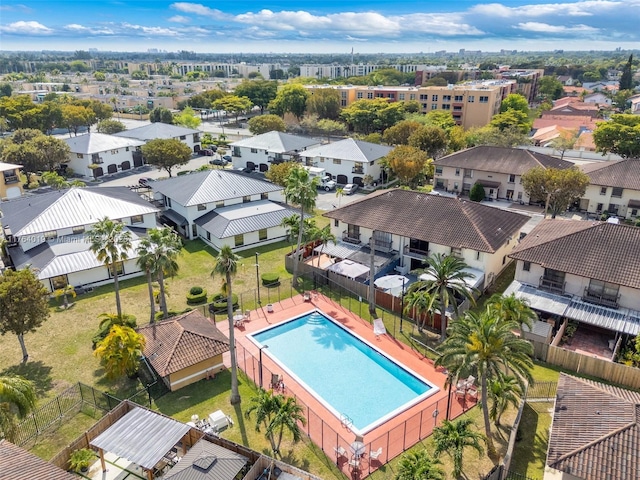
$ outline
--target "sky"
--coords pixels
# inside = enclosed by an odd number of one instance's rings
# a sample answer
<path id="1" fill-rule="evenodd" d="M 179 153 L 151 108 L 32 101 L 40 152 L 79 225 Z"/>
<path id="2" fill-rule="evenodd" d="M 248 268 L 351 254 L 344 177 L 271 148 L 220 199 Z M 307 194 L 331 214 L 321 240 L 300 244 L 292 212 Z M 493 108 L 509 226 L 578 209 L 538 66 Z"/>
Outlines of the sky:
<path id="1" fill-rule="evenodd" d="M 203 53 L 350 53 L 425 53 L 446 50 L 451 52 L 460 49 L 489 51 L 510 50 L 528 51 L 637 49 L 640 38 L 640 0 L 506 0 L 491 2 L 476 0 L 427 0 L 421 1 L 365 0 L 283 0 L 268 2 L 241 0 L 206 2 L 175 2 L 160 0 L 0 0 L 0 50 L 81 50 L 146 51 L 152 48 L 169 51 L 187 50 Z"/>

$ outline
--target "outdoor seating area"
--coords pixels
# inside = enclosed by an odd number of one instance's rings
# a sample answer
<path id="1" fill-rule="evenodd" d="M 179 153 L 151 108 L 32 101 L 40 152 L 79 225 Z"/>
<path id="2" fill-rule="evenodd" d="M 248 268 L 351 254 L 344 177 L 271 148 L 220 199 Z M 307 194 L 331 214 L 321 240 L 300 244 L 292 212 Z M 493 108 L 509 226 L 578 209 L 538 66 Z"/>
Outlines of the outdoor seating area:
<path id="1" fill-rule="evenodd" d="M 284 394 L 285 392 L 285 384 L 282 375 L 276 374 L 272 374 L 271 382 L 269 388 L 275 392 L 281 393 Z"/>
<path id="2" fill-rule="evenodd" d="M 243 327 L 245 322 L 249 322 L 251 319 L 251 312 L 247 309 L 243 314 L 242 310 L 236 310 L 236 311 L 233 317 L 234 326 L 237 327 Z"/>
<path id="3" fill-rule="evenodd" d="M 197 414 L 192 415 L 191 420 L 187 425 L 194 427 L 209 435 L 218 436 L 219 432 L 233 425 L 233 420 L 221 410 L 218 410 L 210 414 L 207 418 L 200 419 Z"/>
<path id="4" fill-rule="evenodd" d="M 469 398 L 477 401 L 478 396 L 478 392 L 477 387 L 475 384 L 475 377 L 471 375 L 466 379 L 462 379 L 457 382 L 455 390 L 455 394 L 456 398 L 460 400 L 465 401 Z"/>

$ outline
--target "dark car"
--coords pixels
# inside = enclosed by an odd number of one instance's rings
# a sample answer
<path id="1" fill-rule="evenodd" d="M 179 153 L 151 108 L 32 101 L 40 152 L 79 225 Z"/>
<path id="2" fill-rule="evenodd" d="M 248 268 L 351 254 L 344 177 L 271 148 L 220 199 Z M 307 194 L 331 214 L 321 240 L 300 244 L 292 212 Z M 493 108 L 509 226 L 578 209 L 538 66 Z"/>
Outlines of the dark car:
<path id="1" fill-rule="evenodd" d="M 213 156 L 215 152 L 211 149 L 202 149 L 198 151 L 198 155 L 203 156 Z"/>
<path id="2" fill-rule="evenodd" d="M 220 166 L 226 166 L 228 163 L 228 161 L 223 158 L 216 158 L 209 161 L 210 164 Z"/>
<path id="3" fill-rule="evenodd" d="M 222 159 L 226 160 L 228 163 L 232 163 L 232 157 L 228 155 L 224 155 L 223 157 L 222 155 Z"/>
<path id="4" fill-rule="evenodd" d="M 145 187 L 149 187 L 149 184 L 154 181 L 154 179 L 147 177 L 141 177 L 138 182 L 140 186 Z"/>

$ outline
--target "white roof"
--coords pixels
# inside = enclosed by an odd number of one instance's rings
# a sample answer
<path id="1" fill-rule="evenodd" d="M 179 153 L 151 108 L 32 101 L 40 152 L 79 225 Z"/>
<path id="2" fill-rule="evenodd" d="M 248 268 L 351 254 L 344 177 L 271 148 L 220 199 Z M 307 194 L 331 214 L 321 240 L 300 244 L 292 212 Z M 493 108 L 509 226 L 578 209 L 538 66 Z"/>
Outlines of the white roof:
<path id="1" fill-rule="evenodd" d="M 229 206 L 214 210 L 218 213 L 218 215 L 229 220 L 235 220 L 254 216 L 278 211 L 286 209 L 280 204 L 266 200 L 260 200 L 262 201 L 257 201 Z"/>
<path id="2" fill-rule="evenodd" d="M 119 132 L 113 135 L 120 137 L 130 138 L 147 141 L 154 139 L 166 139 L 177 138 L 184 135 L 201 133 L 199 130 L 157 122 L 132 129 Z"/>
<path id="3" fill-rule="evenodd" d="M 122 148 L 139 146 L 144 145 L 143 141 L 128 138 L 124 138 L 100 133 L 89 133 L 74 137 L 62 139 L 68 144 L 72 153 L 90 154 L 103 152 Z"/>
<path id="4" fill-rule="evenodd" d="M 346 160 L 367 163 L 386 156 L 394 148 L 386 146 L 349 138 L 340 141 L 311 148 L 299 154 L 302 156 L 308 158 L 322 157 Z"/>
<path id="5" fill-rule="evenodd" d="M 471 276 L 463 280 L 468 288 L 478 288 L 482 283 L 484 279 L 484 272 L 480 270 L 469 267 L 463 268 L 463 272 Z M 418 279 L 422 281 L 433 280 L 435 277 L 428 273 L 422 273 Z"/>
<path id="6" fill-rule="evenodd" d="M 312 146 L 321 143 L 317 140 L 275 131 L 266 132 L 266 133 L 243 139 L 229 144 L 233 147 L 246 147 L 264 150 L 275 153 L 282 153 L 300 151 Z"/>
<path id="7" fill-rule="evenodd" d="M 0 162 L 0 172 L 8 171 L 10 170 L 14 170 L 17 168 L 23 168 L 23 166 L 21 165 L 8 163 Z"/>
<path id="8" fill-rule="evenodd" d="M 370 268 L 366 266 L 351 260 L 341 260 L 343 261 L 330 265 L 327 269 L 328 271 L 332 271 L 341 275 L 354 279 L 367 273 L 370 271 Z"/>

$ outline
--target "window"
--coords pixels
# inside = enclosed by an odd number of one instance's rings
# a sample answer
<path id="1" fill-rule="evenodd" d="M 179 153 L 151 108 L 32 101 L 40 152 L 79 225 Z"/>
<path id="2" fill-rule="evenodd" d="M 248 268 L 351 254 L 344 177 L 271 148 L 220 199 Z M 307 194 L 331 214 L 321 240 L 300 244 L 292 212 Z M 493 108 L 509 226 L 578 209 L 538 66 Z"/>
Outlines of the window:
<path id="1" fill-rule="evenodd" d="M 49 231 L 44 233 L 44 237 L 46 241 L 54 239 L 56 239 L 58 235 L 57 236 L 57 231 Z"/>
<path id="2" fill-rule="evenodd" d="M 215 208 L 220 208 L 224 207 L 224 200 L 220 200 L 216 202 Z"/>
<path id="3" fill-rule="evenodd" d="M 623 188 L 619 187 L 613 187 L 611 196 L 619 198 L 622 197 L 623 192 Z"/>
<path id="4" fill-rule="evenodd" d="M 515 183 L 515 179 L 516 175 L 514 174 L 509 174 L 508 179 L 508 183 Z"/>
<path id="5" fill-rule="evenodd" d="M 517 196 L 517 200 L 521 201 L 523 198 L 523 192 L 518 192 Z"/>
<path id="6" fill-rule="evenodd" d="M 463 257 L 462 250 L 461 248 L 455 247 L 451 247 L 451 253 L 450 251 L 451 256 L 458 257 L 456 258 L 461 258 Z"/>
<path id="7" fill-rule="evenodd" d="M 437 110 L 438 106 L 438 104 L 437 103 L 433 103 L 431 106 L 431 110 Z"/>
<path id="8" fill-rule="evenodd" d="M 419 95 L 420 100 L 428 100 L 428 95 L 424 94 L 420 94 L 420 97 Z"/>
<path id="9" fill-rule="evenodd" d="M 403 93 L 399 93 L 399 99 L 400 101 L 404 101 L 405 99 L 405 94 Z"/>
<path id="10" fill-rule="evenodd" d="M 211 234 L 208 230 L 206 233 L 206 236 L 207 240 L 211 240 Z"/>
<path id="11" fill-rule="evenodd" d="M 416 95 L 414 94 L 410 94 L 409 99 L 410 100 L 416 100 Z"/>
<path id="12" fill-rule="evenodd" d="M 72 232 L 74 234 L 81 234 L 85 232 L 85 227 L 83 226 L 75 226 L 77 227 L 73 227 Z"/>
<path id="13" fill-rule="evenodd" d="M 443 101 L 451 101 L 451 95 L 443 95 Z"/>
<path id="14" fill-rule="evenodd" d="M 143 223 L 143 215 L 135 215 L 131 217 L 131 224 L 134 224 Z"/>
<path id="15" fill-rule="evenodd" d="M 124 263 L 123 261 L 119 261 L 109 266 L 109 274 L 110 278 L 113 277 L 114 273 L 114 267 L 117 274 L 119 276 L 124 274 Z"/>
<path id="16" fill-rule="evenodd" d="M 181 141 L 182 140 L 186 140 L 186 135 L 183 135 L 179 137 Z"/>
<path id="17" fill-rule="evenodd" d="M 460 183 L 456 182 L 454 184 L 454 191 L 456 191 L 456 193 L 459 189 L 459 184 Z"/>
<path id="18" fill-rule="evenodd" d="M 600 195 L 606 195 L 607 191 L 607 187 L 601 187 L 600 190 Z"/>
<path id="19" fill-rule="evenodd" d="M 118 154 L 118 150 L 116 148 L 115 150 L 111 150 L 111 154 L 114 155 Z"/>
<path id="20" fill-rule="evenodd" d="M 236 247 L 244 245 L 244 235 L 242 234 L 238 234 L 240 235 L 235 235 L 234 240 L 235 245 Z"/>
<path id="21" fill-rule="evenodd" d="M 251 202 L 251 196 L 243 196 L 243 203 L 247 203 Z"/>
<path id="22" fill-rule="evenodd" d="M 436 166 L 435 169 L 435 174 L 438 175 L 442 175 L 443 170 L 442 166 Z"/>
<path id="23" fill-rule="evenodd" d="M 455 95 L 454 97 L 454 101 L 457 102 L 462 102 L 463 100 L 463 95 Z"/>
<path id="24" fill-rule="evenodd" d="M 432 101 L 437 102 L 438 100 L 438 95 L 432 95 Z"/>
<path id="25" fill-rule="evenodd" d="M 468 97 L 468 103 L 474 103 L 475 101 L 475 96 L 471 95 L 469 96 Z"/>
<path id="26" fill-rule="evenodd" d="M 341 159 L 333 159 L 333 164 L 340 165 L 341 163 Z"/>
<path id="27" fill-rule="evenodd" d="M 268 193 L 261 193 L 261 200 L 268 200 Z"/>
<path id="28" fill-rule="evenodd" d="M 460 168 L 456 168 L 455 171 L 455 176 L 460 176 Z"/>
<path id="29" fill-rule="evenodd" d="M 68 277 L 65 273 L 65 275 L 56 276 L 51 278 L 51 284 L 53 288 L 53 290 L 61 289 L 67 286 L 68 284 Z"/>
<path id="30" fill-rule="evenodd" d="M 603 208 L 603 203 L 598 203 L 596 209 L 597 212 L 600 213 L 602 212 Z"/>
<path id="31" fill-rule="evenodd" d="M 267 240 L 268 236 L 267 231 L 267 229 L 260 229 L 258 233 L 259 235 L 259 240 L 262 241 Z"/>
<path id="32" fill-rule="evenodd" d="M 631 216 L 633 216 L 633 217 L 637 216 L 638 211 L 639 210 L 634 208 L 634 209 L 631 210 Z"/>
<path id="33" fill-rule="evenodd" d="M 130 148 L 129 147 L 125 147 L 125 151 L 128 151 L 126 152 L 130 151 Z"/>
<path id="34" fill-rule="evenodd" d="M 531 267 L 531 262 L 526 261 L 522 263 L 524 264 L 523 265 L 522 270 L 525 271 L 529 272 Z"/>
<path id="35" fill-rule="evenodd" d="M 339 221 L 340 220 L 336 219 L 334 221 L 334 227 L 339 227 Z"/>
<path id="36" fill-rule="evenodd" d="M 373 96 L 373 92 L 368 92 L 367 95 L 367 99 L 371 99 L 375 98 Z"/>
<path id="37" fill-rule="evenodd" d="M 76 157 L 81 159 L 83 158 L 83 154 L 79 153 L 75 154 L 78 156 Z"/>
<path id="38" fill-rule="evenodd" d="M 351 239 L 359 239 L 360 237 L 359 225 L 348 224 L 347 236 Z"/>
<path id="39" fill-rule="evenodd" d="M 192 224 L 192 235 L 194 238 L 198 236 L 197 228 L 197 224 L 193 223 L 195 224 Z"/>
<path id="40" fill-rule="evenodd" d="M 363 97 L 363 92 L 358 92 L 357 94 L 357 98 L 360 99 L 364 98 Z"/>
<path id="41" fill-rule="evenodd" d="M 254 148 L 252 148 L 250 149 L 251 153 L 257 154 L 258 153 L 258 149 Z"/>
<path id="42" fill-rule="evenodd" d="M 479 102 L 482 103 L 488 103 L 488 98 L 490 97 L 486 96 L 480 96 L 479 98 Z"/>

